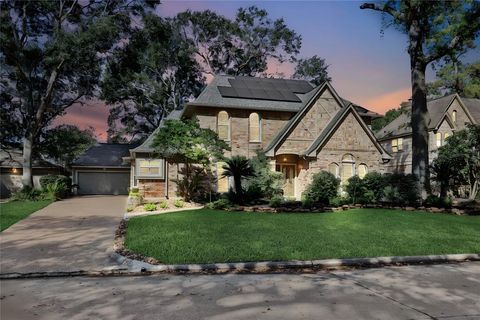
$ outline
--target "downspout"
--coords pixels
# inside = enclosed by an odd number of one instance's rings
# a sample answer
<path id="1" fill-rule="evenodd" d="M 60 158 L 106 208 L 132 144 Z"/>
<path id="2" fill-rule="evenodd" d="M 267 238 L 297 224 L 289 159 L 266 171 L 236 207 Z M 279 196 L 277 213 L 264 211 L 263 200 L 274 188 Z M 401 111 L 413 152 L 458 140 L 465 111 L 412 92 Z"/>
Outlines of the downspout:
<path id="1" fill-rule="evenodd" d="M 165 174 L 165 196 L 167 200 L 169 198 L 168 193 L 169 195 L 169 183 L 168 175 L 169 171 L 168 168 L 169 164 L 167 160 L 165 160 L 165 166 L 164 170 L 166 171 Z"/>

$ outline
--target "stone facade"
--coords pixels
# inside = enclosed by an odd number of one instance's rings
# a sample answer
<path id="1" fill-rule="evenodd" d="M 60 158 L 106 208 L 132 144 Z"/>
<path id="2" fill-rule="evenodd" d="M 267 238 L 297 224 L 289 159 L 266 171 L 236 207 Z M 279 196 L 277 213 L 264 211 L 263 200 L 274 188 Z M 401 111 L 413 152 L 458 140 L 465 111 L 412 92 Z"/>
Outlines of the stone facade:
<path id="1" fill-rule="evenodd" d="M 446 111 L 446 118 L 444 116 L 437 127 L 439 128 L 430 128 L 429 133 L 429 139 L 428 143 L 429 147 L 429 158 L 430 164 L 437 156 L 437 151 L 439 147 L 437 144 L 437 134 L 440 134 L 440 145 L 444 145 L 446 134 L 451 135 L 456 131 L 465 129 L 467 124 L 471 124 L 472 122 L 456 97 Z M 391 173 L 412 173 L 412 139 L 411 134 L 395 137 L 380 141 L 382 145 L 393 157 L 389 163 L 385 165 L 386 172 Z M 403 149 L 393 153 L 392 146 L 392 139 L 403 138 Z M 453 124 L 453 113 L 456 113 L 456 120 Z"/>
<path id="2" fill-rule="evenodd" d="M 355 160 L 355 172 L 360 164 L 364 164 L 368 167 L 368 172 L 373 171 L 384 173 L 385 167 L 378 150 L 374 143 L 361 126 L 353 114 L 350 113 L 334 132 L 327 142 L 314 159 L 308 161 L 308 165 L 300 164 L 301 168 L 299 171 L 297 187 L 296 193 L 296 197 L 299 198 L 304 190 L 309 185 L 314 174 L 324 170 L 328 171 L 328 166 L 333 163 L 339 165 L 339 174 L 341 170 L 342 158 L 346 155 L 352 155 Z"/>
<path id="3" fill-rule="evenodd" d="M 322 131 L 341 107 L 332 95 L 329 90 L 325 90 L 313 105 L 308 108 L 303 116 L 292 130 L 279 149 L 276 153 L 283 154 L 297 154 L 307 149 L 320 134 Z"/>
<path id="4" fill-rule="evenodd" d="M 283 110 L 273 111 L 268 108 L 238 108 L 202 105 L 191 106 L 186 117 L 198 119 L 200 126 L 217 131 L 217 121 L 219 112 L 224 111 L 228 113 L 229 119 L 229 138 L 227 142 L 232 150 L 225 153 L 226 157 L 239 155 L 251 158 L 255 156 L 258 150 L 265 150 L 273 141 L 277 143 L 270 158 L 271 169 L 284 173 L 285 179 L 284 191 L 286 196 L 292 196 L 299 199 L 315 173 L 328 169 L 329 164 L 336 163 L 341 166 L 343 157 L 347 154 L 352 156 L 355 162 L 355 168 L 361 165 L 366 166 L 369 171 L 385 172 L 382 160 L 386 154 L 354 107 L 345 105 L 334 91 L 329 84 L 320 88 L 314 93 L 312 98 L 296 111 Z M 154 195 L 176 197 L 176 185 L 175 181 L 181 178 L 181 166 L 174 164 L 167 164 L 165 169 L 166 173 L 166 179 L 153 181 L 149 180 L 138 180 L 139 187 L 144 190 L 146 196 Z M 252 142 L 249 136 L 249 116 L 254 112 L 260 116 L 260 127 L 261 141 Z M 316 156 L 307 156 L 306 152 L 322 134 L 327 127 L 330 133 L 327 141 L 317 151 Z M 214 164 L 212 170 L 217 179 L 218 164 Z M 225 122 L 222 122 L 222 130 L 225 130 Z M 279 138 L 281 132 L 285 133 Z M 342 115 L 341 119 L 336 115 Z M 264 103 L 269 104 L 269 100 Z"/>

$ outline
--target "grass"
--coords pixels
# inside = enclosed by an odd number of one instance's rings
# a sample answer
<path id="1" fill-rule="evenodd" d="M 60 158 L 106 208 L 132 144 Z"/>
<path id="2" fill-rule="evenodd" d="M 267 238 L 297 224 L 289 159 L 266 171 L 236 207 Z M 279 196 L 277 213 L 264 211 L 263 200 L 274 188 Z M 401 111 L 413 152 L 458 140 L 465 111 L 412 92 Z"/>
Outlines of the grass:
<path id="1" fill-rule="evenodd" d="M 457 216 L 453 215 L 378 209 L 355 209 L 340 213 L 292 214 L 282 214 L 231 212 L 202 209 L 200 210 L 133 218 L 129 221 L 125 244 L 128 249 L 155 258 L 164 263 L 201 263 L 282 260 L 303 260 L 333 258 L 418 255 L 431 254 L 475 253 L 480 252 L 480 216 Z"/>
<path id="2" fill-rule="evenodd" d="M 53 201 L 49 200 L 43 200 L 39 201 L 11 201 L 4 203 L 0 203 L 0 232 L 8 228 L 12 225 L 21 220 L 27 217 L 34 212 L 40 210 L 48 205 Z"/>

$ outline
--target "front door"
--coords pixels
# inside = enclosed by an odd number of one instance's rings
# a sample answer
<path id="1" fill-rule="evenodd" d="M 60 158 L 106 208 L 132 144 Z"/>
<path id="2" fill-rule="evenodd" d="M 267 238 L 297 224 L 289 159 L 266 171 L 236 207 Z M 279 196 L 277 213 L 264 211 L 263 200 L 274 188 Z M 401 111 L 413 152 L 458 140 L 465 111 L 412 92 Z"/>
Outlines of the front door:
<path id="1" fill-rule="evenodd" d="M 293 164 L 282 164 L 276 166 L 276 171 L 278 171 L 282 173 L 284 178 L 283 190 L 285 198 L 286 197 L 294 197 L 295 195 L 295 184 L 296 166 Z"/>

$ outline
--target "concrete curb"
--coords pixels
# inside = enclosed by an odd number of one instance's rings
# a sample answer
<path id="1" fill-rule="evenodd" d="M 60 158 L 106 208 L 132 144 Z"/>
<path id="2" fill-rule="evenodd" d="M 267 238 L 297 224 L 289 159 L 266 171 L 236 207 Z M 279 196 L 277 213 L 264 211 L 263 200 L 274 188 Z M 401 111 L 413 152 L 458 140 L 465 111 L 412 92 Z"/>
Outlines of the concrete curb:
<path id="1" fill-rule="evenodd" d="M 180 273 L 184 272 L 195 273 L 207 273 L 248 272 L 263 273 L 273 271 L 278 271 L 292 269 L 323 269 L 345 267 L 381 267 L 391 265 L 414 265 L 423 264 L 454 263 L 470 261 L 480 261 L 480 254 L 457 254 L 437 255 L 415 256 L 399 256 L 366 258 L 311 260 L 273 261 L 259 262 L 223 263 L 201 264 L 154 265 L 144 262 L 127 258 L 117 253 L 112 253 L 111 258 L 120 265 L 125 267 L 115 267 L 96 270 L 62 271 L 27 273 L 4 273 L 0 274 L 0 280 L 32 278 L 65 277 L 71 277 L 86 276 L 93 277 L 116 276 L 133 276 L 148 275 L 162 273 Z"/>
<path id="2" fill-rule="evenodd" d="M 185 208 L 171 209 L 165 210 L 161 210 L 138 212 L 126 212 L 124 215 L 123 219 L 129 220 L 127 219 L 138 217 L 142 217 L 154 215 L 158 215 L 170 213 L 175 213 L 185 211 L 197 210 L 202 209 L 205 207 L 203 206 L 199 206 L 201 207 Z"/>
<path id="3" fill-rule="evenodd" d="M 199 264 L 153 265 L 145 262 L 127 258 L 115 252 L 115 258 L 112 256 L 119 264 L 125 264 L 130 268 L 136 269 L 140 268 L 147 272 L 225 272 L 246 271 L 263 272 L 277 270 L 311 268 L 320 269 L 342 267 L 379 267 L 388 265 L 405 264 L 426 264 L 455 262 L 472 261 L 480 261 L 480 254 L 458 254 L 436 255 L 414 256 L 402 256 L 363 258 L 335 259 L 313 260 L 268 261 L 262 262 L 217 263 L 207 264 Z"/>

